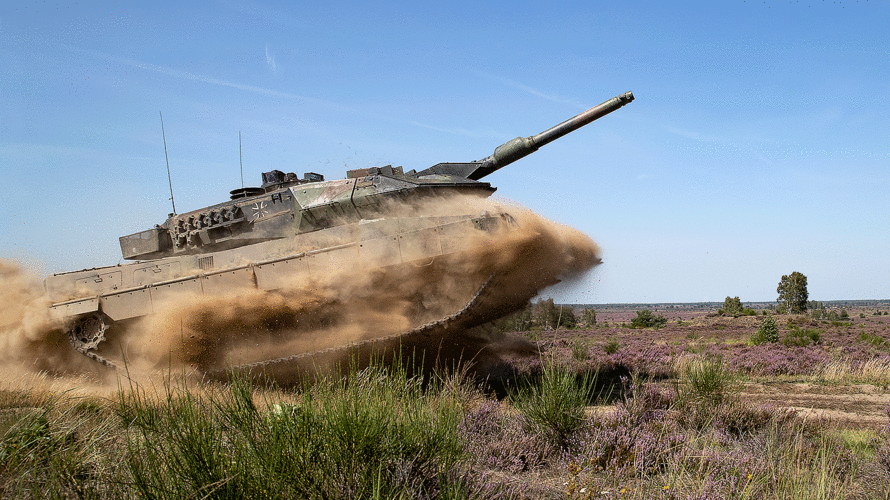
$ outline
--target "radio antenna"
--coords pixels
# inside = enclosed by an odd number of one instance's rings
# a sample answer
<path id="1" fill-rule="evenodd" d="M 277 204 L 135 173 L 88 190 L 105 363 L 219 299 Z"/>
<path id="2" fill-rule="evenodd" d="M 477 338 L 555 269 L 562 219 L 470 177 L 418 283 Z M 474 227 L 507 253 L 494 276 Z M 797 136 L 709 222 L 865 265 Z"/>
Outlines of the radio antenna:
<path id="1" fill-rule="evenodd" d="M 176 214 L 174 195 L 173 196 L 172 180 L 170 172 L 169 161 L 166 144 L 162 113 L 159 111 L 161 121 L 162 129 L 162 136 L 164 144 L 166 165 L 167 165 L 168 181 L 171 195 L 170 199 L 173 207 L 173 213 Z"/>
<path id="2" fill-rule="evenodd" d="M 241 133 L 239 130 L 239 162 L 241 174 L 241 180 L 242 188 L 244 187 L 243 172 L 242 147 L 241 149 Z"/>

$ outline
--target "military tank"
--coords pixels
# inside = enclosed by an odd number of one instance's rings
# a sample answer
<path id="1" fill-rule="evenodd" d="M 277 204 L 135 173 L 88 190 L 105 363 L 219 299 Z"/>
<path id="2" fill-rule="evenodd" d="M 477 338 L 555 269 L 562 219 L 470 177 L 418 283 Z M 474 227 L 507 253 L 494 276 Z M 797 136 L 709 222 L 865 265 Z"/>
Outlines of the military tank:
<path id="1" fill-rule="evenodd" d="M 453 215 L 406 213 L 405 208 L 419 200 L 448 195 L 489 196 L 496 189 L 480 179 L 530 154 L 545 145 L 633 101 L 632 92 L 626 92 L 534 136 L 515 138 L 496 148 L 491 155 L 480 160 L 461 163 L 439 163 L 420 171 L 388 166 L 350 170 L 345 179 L 329 180 L 313 172 L 302 177 L 276 170 L 262 173 L 262 186 L 235 188 L 225 202 L 180 214 L 172 212 L 161 225 L 119 238 L 122 257 L 130 263 L 57 274 L 45 278 L 45 289 L 52 303 L 50 312 L 64 323 L 68 338 L 75 351 L 109 367 L 118 367 L 108 340 L 111 327 L 161 312 L 165 305 L 182 297 L 232 294 L 244 289 L 271 291 L 336 270 L 365 273 L 375 269 L 416 269 L 461 253 L 473 235 L 509 231 L 513 221 L 509 213 L 472 213 Z M 531 299 L 539 288 L 531 287 L 506 298 L 492 291 L 510 286 L 509 275 L 495 270 L 475 283 L 462 306 L 397 332 L 361 339 L 359 345 L 442 333 L 475 326 L 511 312 Z M 234 367 L 270 369 L 306 357 L 345 348 L 335 344 L 319 351 L 285 352 Z M 207 371 L 221 368 L 207 365 Z"/>

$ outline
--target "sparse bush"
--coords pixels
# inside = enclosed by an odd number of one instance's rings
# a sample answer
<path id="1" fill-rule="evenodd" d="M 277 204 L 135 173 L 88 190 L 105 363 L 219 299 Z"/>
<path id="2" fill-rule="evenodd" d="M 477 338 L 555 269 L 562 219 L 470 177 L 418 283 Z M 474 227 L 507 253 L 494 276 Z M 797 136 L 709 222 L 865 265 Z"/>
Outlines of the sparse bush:
<path id="1" fill-rule="evenodd" d="M 589 348 L 589 341 L 583 338 L 579 338 L 575 340 L 572 346 L 572 352 L 573 358 L 579 361 L 584 361 L 590 359 Z"/>
<path id="2" fill-rule="evenodd" d="M 631 320 L 631 327 L 636 329 L 647 328 L 660 328 L 665 326 L 667 322 L 667 318 L 662 315 L 655 316 L 653 312 L 645 308 L 644 310 L 638 311 L 636 317 Z"/>
<path id="3" fill-rule="evenodd" d="M 778 333 L 779 331 L 773 316 L 768 316 L 763 319 L 757 330 L 751 339 L 751 344 L 758 345 L 765 343 L 775 343 L 779 341 Z"/>
<path id="4" fill-rule="evenodd" d="M 698 358 L 686 362 L 681 366 L 679 400 L 686 402 L 691 401 L 716 406 L 723 401 L 731 385 L 733 378 L 729 371 L 725 369 L 723 362 L 718 358 Z"/>
<path id="5" fill-rule="evenodd" d="M 531 429 L 545 436 L 559 447 L 564 447 L 569 436 L 583 424 L 586 408 L 593 393 L 597 375 L 584 375 L 580 377 L 557 365 L 555 359 L 551 358 L 545 361 L 540 381 L 528 382 L 509 394 L 510 401 L 524 417 Z"/>
<path id="6" fill-rule="evenodd" d="M 872 346 L 876 348 L 883 349 L 890 347 L 890 343 L 881 337 L 877 335 L 866 332 L 862 332 L 859 336 L 859 340 Z"/>

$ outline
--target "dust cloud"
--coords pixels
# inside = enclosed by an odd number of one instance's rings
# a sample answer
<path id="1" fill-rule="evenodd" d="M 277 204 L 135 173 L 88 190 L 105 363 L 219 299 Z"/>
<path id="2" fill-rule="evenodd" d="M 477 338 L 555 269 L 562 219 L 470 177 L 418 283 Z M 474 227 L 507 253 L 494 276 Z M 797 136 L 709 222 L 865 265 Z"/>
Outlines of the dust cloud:
<path id="1" fill-rule="evenodd" d="M 339 262 L 325 273 L 299 274 L 273 293 L 250 288 L 237 289 L 220 296 L 182 295 L 155 309 L 155 315 L 113 325 L 98 353 L 127 365 L 129 377 L 172 369 L 192 369 L 200 373 L 348 345 L 375 338 L 394 337 L 463 310 L 478 292 L 472 315 L 453 326 L 464 332 L 521 308 L 547 286 L 581 275 L 599 262 L 600 250 L 591 239 L 576 230 L 551 222 L 524 208 L 477 197 L 435 197 L 389 207 L 390 212 L 401 217 L 489 214 L 501 222 L 490 231 L 469 230 L 455 237 L 460 249 L 426 262 L 371 268 L 364 262 Z M 4 372 L 49 372 L 62 377 L 97 371 L 93 362 L 70 348 L 63 326 L 50 317 L 40 282 L 11 263 L 0 261 L 0 276 L 4 285 L 0 295 L 0 369 Z M 475 351 L 485 348 L 497 353 L 496 338 L 476 338 L 472 343 Z M 439 336 L 461 333 L 441 330 Z"/>
<path id="2" fill-rule="evenodd" d="M 44 295 L 41 281 L 15 262 L 0 259 L 0 374 L 5 385 L 23 380 L 26 385 L 34 383 L 36 374 L 49 372 L 56 373 L 62 371 L 75 372 L 81 369 L 89 369 L 89 361 L 71 348 L 64 330 L 64 324 L 50 315 L 49 301 Z"/>

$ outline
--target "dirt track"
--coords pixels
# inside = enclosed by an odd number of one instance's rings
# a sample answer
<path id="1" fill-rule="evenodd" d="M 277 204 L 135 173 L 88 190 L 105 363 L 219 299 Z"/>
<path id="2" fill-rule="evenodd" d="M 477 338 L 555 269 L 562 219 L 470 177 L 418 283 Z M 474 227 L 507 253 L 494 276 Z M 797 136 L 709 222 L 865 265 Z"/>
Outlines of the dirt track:
<path id="1" fill-rule="evenodd" d="M 866 384 L 837 386 L 822 384 L 782 382 L 751 382 L 743 385 L 740 392 L 741 398 L 796 410 L 803 416 L 828 419 L 845 427 L 873 427 L 889 423 L 884 409 L 890 404 L 890 392 L 885 388 Z"/>

